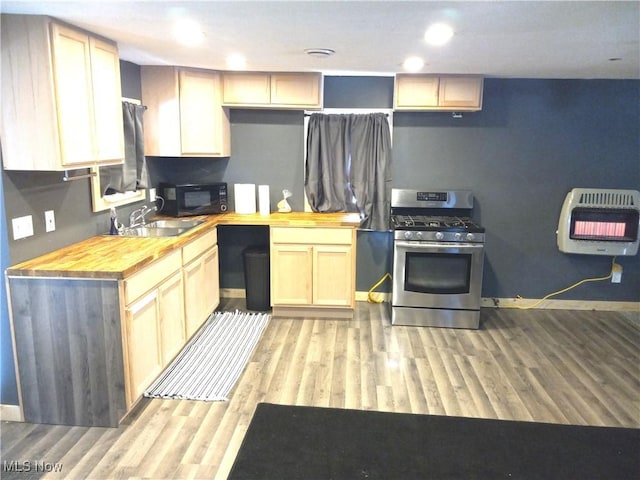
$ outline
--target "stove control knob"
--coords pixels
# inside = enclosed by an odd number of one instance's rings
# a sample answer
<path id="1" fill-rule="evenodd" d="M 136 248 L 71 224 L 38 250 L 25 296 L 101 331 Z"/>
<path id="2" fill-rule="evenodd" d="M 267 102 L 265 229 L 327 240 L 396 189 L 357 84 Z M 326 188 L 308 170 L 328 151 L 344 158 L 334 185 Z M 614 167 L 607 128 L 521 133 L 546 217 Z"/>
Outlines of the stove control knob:
<path id="1" fill-rule="evenodd" d="M 455 240 L 459 240 L 458 241 L 462 239 L 462 234 L 458 232 L 454 235 Z"/>
<path id="2" fill-rule="evenodd" d="M 411 231 L 405 231 L 404 235 L 405 239 L 410 240 L 412 236 L 412 235 Z"/>
<path id="3" fill-rule="evenodd" d="M 416 234 L 416 238 L 417 240 L 421 240 L 423 237 L 423 233 L 421 232 L 417 232 Z"/>
<path id="4" fill-rule="evenodd" d="M 444 238 L 444 234 L 441 232 L 436 232 L 435 234 L 435 238 L 438 240 L 442 240 Z"/>
<path id="5" fill-rule="evenodd" d="M 475 235 L 472 233 L 467 233 L 466 238 L 469 241 L 473 241 L 475 239 Z"/>

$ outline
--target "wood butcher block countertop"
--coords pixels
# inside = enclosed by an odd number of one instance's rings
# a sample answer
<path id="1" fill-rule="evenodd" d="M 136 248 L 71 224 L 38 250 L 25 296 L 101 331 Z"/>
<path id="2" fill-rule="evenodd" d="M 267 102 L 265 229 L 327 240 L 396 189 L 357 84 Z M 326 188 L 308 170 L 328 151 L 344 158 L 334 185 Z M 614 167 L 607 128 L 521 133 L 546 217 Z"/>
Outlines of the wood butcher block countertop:
<path id="1" fill-rule="evenodd" d="M 351 213 L 319 213 L 291 212 L 289 213 L 273 213 L 269 215 L 229 213 L 209 216 L 191 217 L 206 220 L 202 224 L 177 237 L 146 238 L 103 235 L 96 236 L 15 265 L 7 269 L 7 274 L 11 276 L 29 276 L 110 279 L 123 279 L 175 249 L 180 248 L 206 231 L 219 225 L 252 225 L 306 227 L 344 227 L 357 228 L 360 223 L 359 215 Z"/>

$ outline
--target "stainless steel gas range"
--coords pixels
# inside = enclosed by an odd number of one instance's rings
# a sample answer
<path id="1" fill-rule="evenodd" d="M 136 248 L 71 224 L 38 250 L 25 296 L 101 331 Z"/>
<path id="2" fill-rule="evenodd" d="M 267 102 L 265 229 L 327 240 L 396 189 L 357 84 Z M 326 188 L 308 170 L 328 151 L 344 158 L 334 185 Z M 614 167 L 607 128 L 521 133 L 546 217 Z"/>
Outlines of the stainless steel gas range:
<path id="1" fill-rule="evenodd" d="M 391 204 L 391 227 L 394 236 L 393 257 L 392 325 L 424 326 L 477 329 L 480 325 L 480 309 L 485 237 L 484 228 L 473 221 L 471 217 L 474 201 L 472 192 L 465 190 L 421 190 L 393 189 Z"/>

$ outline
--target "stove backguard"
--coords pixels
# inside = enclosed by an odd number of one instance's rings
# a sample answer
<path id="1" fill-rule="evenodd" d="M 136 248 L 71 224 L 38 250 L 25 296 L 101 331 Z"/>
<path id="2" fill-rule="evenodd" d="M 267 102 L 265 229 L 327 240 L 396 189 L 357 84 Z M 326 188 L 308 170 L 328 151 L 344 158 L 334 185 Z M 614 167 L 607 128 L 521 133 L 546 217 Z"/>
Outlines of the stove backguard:
<path id="1" fill-rule="evenodd" d="M 557 233 L 557 244 L 560 251 L 567 253 L 618 256 L 631 256 L 637 253 L 640 240 L 638 235 L 640 224 L 640 191 L 630 190 L 589 189 L 576 188 L 567 194 L 561 211 Z"/>

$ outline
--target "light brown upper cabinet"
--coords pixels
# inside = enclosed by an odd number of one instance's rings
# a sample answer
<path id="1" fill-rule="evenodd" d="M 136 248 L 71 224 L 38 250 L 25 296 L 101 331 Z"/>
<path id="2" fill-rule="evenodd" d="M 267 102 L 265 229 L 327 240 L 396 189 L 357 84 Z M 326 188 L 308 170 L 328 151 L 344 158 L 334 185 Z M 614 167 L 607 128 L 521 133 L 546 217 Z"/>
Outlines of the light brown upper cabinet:
<path id="1" fill-rule="evenodd" d="M 10 170 L 33 170 L 54 171 L 122 163 L 124 158 L 124 142 L 118 48 L 115 43 L 44 16 L 14 15 L 2 15 L 2 144 L 4 168 Z"/>
<path id="2" fill-rule="evenodd" d="M 318 73 L 272 73 L 250 72 L 224 72 L 223 77 L 223 103 L 228 106 L 236 107 L 278 108 L 287 109 L 317 109 L 322 108 L 322 75 Z"/>
<path id="3" fill-rule="evenodd" d="M 207 70 L 191 69 L 168 66 L 141 66 L 142 104 L 148 107 L 144 117 L 145 155 L 162 156 L 225 157 L 230 155 L 230 133 L 228 109 L 222 106 L 221 80 L 219 73 Z"/>
<path id="4" fill-rule="evenodd" d="M 483 85 L 483 77 L 462 75 L 453 76 L 420 75 L 410 74 L 396 74 L 395 83 L 394 110 L 431 111 L 477 111 L 482 109 Z"/>

